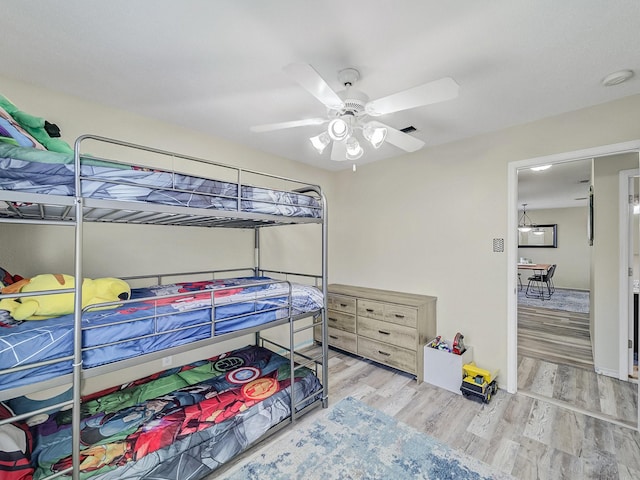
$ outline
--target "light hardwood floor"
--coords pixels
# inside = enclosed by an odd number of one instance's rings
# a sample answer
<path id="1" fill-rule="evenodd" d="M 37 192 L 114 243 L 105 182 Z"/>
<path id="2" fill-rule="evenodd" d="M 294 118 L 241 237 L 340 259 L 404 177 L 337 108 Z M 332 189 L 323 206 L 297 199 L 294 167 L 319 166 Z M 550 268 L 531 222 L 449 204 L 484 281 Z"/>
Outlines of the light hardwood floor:
<path id="1" fill-rule="evenodd" d="M 637 426 L 637 384 L 594 373 L 591 341 L 589 331 L 589 315 L 585 314 L 539 308 L 518 307 L 518 389 L 521 393 L 538 398 L 547 399 L 557 405 L 578 410 L 607 420 L 620 422 L 633 427 Z"/>
<path id="2" fill-rule="evenodd" d="M 637 424 L 637 384 L 598 374 L 594 371 L 572 366 L 549 362 L 525 356 L 519 356 L 518 381 L 518 390 L 523 394 L 545 399 L 558 405 L 584 412 L 609 421 L 619 422 L 634 428 Z"/>
<path id="3" fill-rule="evenodd" d="M 593 370 L 593 365 L 592 347 L 589 329 L 589 314 L 585 314 L 565 311 L 518 306 L 518 351 L 520 355 L 552 362 Z"/>
<path id="4" fill-rule="evenodd" d="M 495 394 L 489 404 L 484 404 L 426 383 L 418 384 L 411 375 L 335 350 L 330 350 L 329 365 L 329 406 L 344 398 L 350 396 L 384 412 L 402 422 L 441 441 L 458 451 L 463 452 L 521 480 L 553 480 L 560 479 L 583 480 L 640 480 L 640 433 L 636 431 L 520 394 L 513 395 L 501 390 Z M 301 424 L 312 422 L 322 409 L 316 409 L 300 419 Z M 208 476 L 206 480 L 223 479 L 229 465 Z M 263 446 L 276 441 L 286 430 L 265 440 Z M 247 454 L 243 454 L 233 463 L 242 462 Z"/>
<path id="5" fill-rule="evenodd" d="M 392 416 L 418 430 L 424 432 L 457 449 L 494 466 L 500 470 L 522 480 L 537 479 L 640 479 L 640 432 L 567 409 L 549 402 L 519 394 L 512 395 L 501 389 L 487 405 L 425 383 L 418 385 L 410 376 L 334 350 L 330 352 L 329 373 L 330 402 L 334 403 L 347 396 L 353 397 Z"/>

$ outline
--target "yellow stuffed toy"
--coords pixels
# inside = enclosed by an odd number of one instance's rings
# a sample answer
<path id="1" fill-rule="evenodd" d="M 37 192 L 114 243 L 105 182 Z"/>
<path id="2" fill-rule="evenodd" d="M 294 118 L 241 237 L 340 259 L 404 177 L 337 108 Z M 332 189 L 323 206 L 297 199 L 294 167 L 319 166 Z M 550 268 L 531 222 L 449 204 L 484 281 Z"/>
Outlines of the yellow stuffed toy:
<path id="1" fill-rule="evenodd" d="M 40 320 L 73 313 L 74 309 L 74 293 L 69 293 L 31 296 L 18 299 L 6 299 L 0 300 L 0 309 L 9 311 L 11 316 L 17 320 Z M 84 279 L 82 286 L 82 307 L 99 303 L 130 299 L 130 286 L 122 280 L 115 278 L 100 278 L 98 279 Z M 20 281 L 3 288 L 1 293 L 25 293 L 74 288 L 75 281 L 73 276 L 61 274 L 40 274 Z M 111 306 L 106 308 L 116 308 Z"/>

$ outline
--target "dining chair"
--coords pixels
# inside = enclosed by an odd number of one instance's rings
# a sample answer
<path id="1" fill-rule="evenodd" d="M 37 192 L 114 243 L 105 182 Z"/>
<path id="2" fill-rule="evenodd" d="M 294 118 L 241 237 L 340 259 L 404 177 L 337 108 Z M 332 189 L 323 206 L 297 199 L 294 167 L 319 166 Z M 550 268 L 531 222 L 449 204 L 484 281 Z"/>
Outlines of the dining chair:
<path id="1" fill-rule="evenodd" d="M 553 263 L 546 272 L 540 271 L 528 278 L 528 282 L 527 289 L 524 295 L 529 298 L 538 298 L 544 300 L 550 299 L 555 290 L 553 279 L 557 265 Z"/>

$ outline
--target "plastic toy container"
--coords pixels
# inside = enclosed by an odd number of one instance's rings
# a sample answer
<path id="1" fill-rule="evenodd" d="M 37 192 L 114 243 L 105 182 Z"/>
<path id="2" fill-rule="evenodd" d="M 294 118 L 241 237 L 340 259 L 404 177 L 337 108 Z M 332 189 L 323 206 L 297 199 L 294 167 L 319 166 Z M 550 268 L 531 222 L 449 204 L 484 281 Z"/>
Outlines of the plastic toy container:
<path id="1" fill-rule="evenodd" d="M 459 355 L 430 347 L 428 343 L 424 348 L 424 381 L 436 386 L 443 388 L 459 395 L 461 395 L 460 387 L 463 376 L 463 365 L 473 361 L 473 348 L 467 345 L 466 350 L 462 355 Z M 446 342 L 451 345 L 450 341 Z"/>

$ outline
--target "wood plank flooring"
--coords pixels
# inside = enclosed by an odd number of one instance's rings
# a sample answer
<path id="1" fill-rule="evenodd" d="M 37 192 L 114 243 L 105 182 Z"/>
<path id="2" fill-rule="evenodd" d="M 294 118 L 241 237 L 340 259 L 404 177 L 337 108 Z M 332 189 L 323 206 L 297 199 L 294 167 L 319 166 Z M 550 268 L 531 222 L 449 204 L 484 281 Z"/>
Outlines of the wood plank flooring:
<path id="1" fill-rule="evenodd" d="M 519 356 L 518 375 L 518 390 L 521 394 L 528 395 L 547 400 L 557 405 L 591 414 L 603 419 L 621 423 L 635 428 L 637 424 L 637 384 L 598 374 L 580 367 L 553 363 L 525 356 Z"/>
<path id="2" fill-rule="evenodd" d="M 545 399 L 557 405 L 595 415 L 601 418 L 622 423 L 633 427 L 637 426 L 637 384 L 598 374 L 594 372 L 591 341 L 589 331 L 589 315 L 585 314 L 541 308 L 533 308 L 518 306 L 518 390 L 523 394 Z"/>
<path id="3" fill-rule="evenodd" d="M 640 479 L 640 432 L 560 407 L 552 403 L 518 394 L 512 395 L 501 389 L 486 405 L 425 383 L 418 385 L 410 376 L 391 369 L 332 350 L 329 363 L 330 401 L 334 403 L 347 396 L 352 396 L 445 443 L 457 450 L 462 451 L 522 480 L 537 479 L 621 479 Z"/>
<path id="4" fill-rule="evenodd" d="M 483 404 L 426 383 L 418 385 L 411 376 L 341 352 L 330 350 L 329 371 L 329 393 L 330 405 L 347 396 L 351 396 L 394 417 L 400 421 L 490 465 L 521 480 L 571 479 L 628 480 L 640 478 L 640 432 L 567 409 L 546 401 L 519 394 L 512 395 L 500 389 L 488 404 Z M 302 418 L 303 422 L 312 421 L 317 410 Z M 278 434 L 264 443 L 278 442 Z M 209 478 L 224 478 L 224 472 L 220 476 L 213 474 Z"/>
<path id="5" fill-rule="evenodd" d="M 593 358 L 589 327 L 589 314 L 547 309 L 518 306 L 518 351 L 520 355 L 572 366 L 593 370 Z"/>

